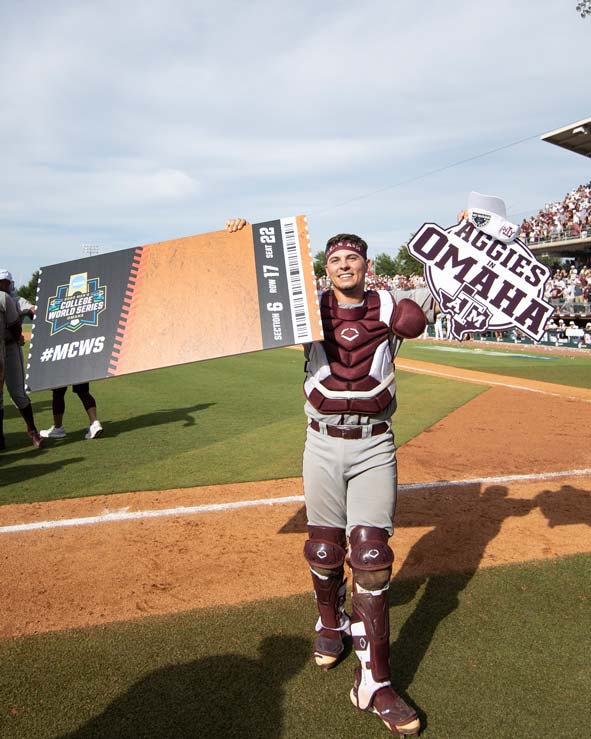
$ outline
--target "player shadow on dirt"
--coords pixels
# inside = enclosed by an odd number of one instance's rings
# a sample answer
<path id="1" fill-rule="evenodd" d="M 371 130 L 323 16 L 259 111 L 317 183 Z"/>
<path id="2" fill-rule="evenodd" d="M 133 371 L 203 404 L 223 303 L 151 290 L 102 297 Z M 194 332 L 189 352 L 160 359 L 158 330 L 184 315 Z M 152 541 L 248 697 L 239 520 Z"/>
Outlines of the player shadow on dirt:
<path id="1" fill-rule="evenodd" d="M 487 546 L 498 534 L 504 521 L 510 517 L 526 515 L 538 505 L 534 500 L 508 498 L 508 488 L 498 485 L 489 486 L 481 492 L 480 485 L 474 484 L 448 494 L 442 493 L 421 496 L 423 502 L 406 498 L 396 515 L 396 528 L 415 526 L 433 526 L 434 528 L 419 539 L 411 548 L 400 570 L 394 578 L 390 590 L 390 604 L 394 606 L 412 602 L 422 587 L 425 587 L 412 613 L 401 626 L 398 636 L 392 644 L 391 657 L 393 684 L 404 693 L 411 684 L 440 624 L 460 605 L 460 596 L 478 570 Z M 393 639 L 398 627 L 395 607 L 391 614 Z M 413 509 L 405 510 L 404 502 L 410 503 Z"/>
<path id="2" fill-rule="evenodd" d="M 552 528 L 557 526 L 583 524 L 591 527 L 591 491 L 577 488 L 569 485 L 564 485 L 558 490 L 544 490 L 536 496 L 535 500 L 548 522 L 548 525 Z"/>
<path id="3" fill-rule="evenodd" d="M 259 658 L 255 659 L 235 654 L 208 657 L 187 663 L 160 668 L 148 675 L 115 700 L 99 715 L 77 730 L 63 735 L 59 739 L 216 739 L 220 737 L 247 737 L 251 739 L 274 739 L 283 735 L 283 704 L 285 696 L 285 684 L 303 668 L 309 659 L 309 644 L 304 638 L 293 636 L 272 636 L 264 639 L 259 646 Z"/>

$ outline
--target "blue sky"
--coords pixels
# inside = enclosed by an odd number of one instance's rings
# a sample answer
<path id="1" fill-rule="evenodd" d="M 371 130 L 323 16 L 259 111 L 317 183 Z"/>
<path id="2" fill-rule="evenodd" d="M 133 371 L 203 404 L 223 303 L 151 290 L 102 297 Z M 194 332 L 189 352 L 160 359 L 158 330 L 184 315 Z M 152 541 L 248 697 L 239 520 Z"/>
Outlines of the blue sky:
<path id="1" fill-rule="evenodd" d="M 537 135 L 590 116 L 591 18 L 580 19 L 573 0 L 471 2 L 456 0 L 411 3 L 394 0 L 269 2 L 161 0 L 45 3 L 24 0 L 0 6 L 0 66 L 2 165 L 0 184 L 0 266 L 11 270 L 20 284 L 38 267 L 80 257 L 83 244 L 96 244 L 104 252 L 222 228 L 228 216 L 243 216 L 254 222 L 301 213 L 308 214 L 314 253 L 334 232 L 355 231 L 367 239 L 372 257 L 383 250 L 392 253 L 426 220 L 449 226 L 473 189 L 503 197 L 515 222 L 591 178 L 591 161 L 538 140 Z M 526 142 L 419 179 L 422 174 L 522 139 Z"/>

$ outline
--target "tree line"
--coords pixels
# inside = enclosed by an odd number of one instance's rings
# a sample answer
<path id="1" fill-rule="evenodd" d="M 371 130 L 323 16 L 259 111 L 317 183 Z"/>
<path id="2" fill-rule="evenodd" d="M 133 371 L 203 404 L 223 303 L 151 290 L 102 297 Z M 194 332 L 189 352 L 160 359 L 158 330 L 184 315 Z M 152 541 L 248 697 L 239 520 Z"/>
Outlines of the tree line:
<path id="1" fill-rule="evenodd" d="M 38 282 L 39 278 L 39 272 L 37 269 L 33 274 L 29 282 L 25 285 L 20 286 L 17 290 L 17 294 L 22 297 L 29 301 L 32 305 L 36 305 L 36 299 Z"/>
<path id="2" fill-rule="evenodd" d="M 422 275 L 424 271 L 424 265 L 413 257 L 408 251 L 405 243 L 400 248 L 396 256 L 392 256 L 384 252 L 378 254 L 371 261 L 371 268 L 373 273 L 379 276 L 386 277 L 392 277 L 396 275 L 402 275 L 406 277 L 413 275 Z M 326 276 L 326 260 L 324 252 L 320 251 L 314 257 L 314 269 L 316 277 L 319 278 Z"/>

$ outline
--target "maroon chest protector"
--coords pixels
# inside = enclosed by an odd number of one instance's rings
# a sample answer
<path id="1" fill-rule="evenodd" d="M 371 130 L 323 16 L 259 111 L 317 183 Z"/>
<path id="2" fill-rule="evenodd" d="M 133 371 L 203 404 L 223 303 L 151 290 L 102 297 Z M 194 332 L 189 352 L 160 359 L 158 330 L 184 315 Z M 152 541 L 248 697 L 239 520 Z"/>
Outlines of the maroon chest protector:
<path id="1" fill-rule="evenodd" d="M 322 295 L 320 306 L 324 336 L 323 342 L 315 342 L 309 356 L 308 373 L 305 389 L 308 400 L 319 412 L 328 414 L 343 413 L 375 414 L 385 410 L 391 402 L 394 394 L 392 355 L 389 343 L 390 335 L 389 324 L 393 307 L 393 299 L 385 292 L 381 298 L 377 291 L 366 291 L 364 304 L 358 308 L 340 308 L 331 290 Z M 382 306 L 382 300 L 390 301 L 386 305 L 386 311 Z"/>

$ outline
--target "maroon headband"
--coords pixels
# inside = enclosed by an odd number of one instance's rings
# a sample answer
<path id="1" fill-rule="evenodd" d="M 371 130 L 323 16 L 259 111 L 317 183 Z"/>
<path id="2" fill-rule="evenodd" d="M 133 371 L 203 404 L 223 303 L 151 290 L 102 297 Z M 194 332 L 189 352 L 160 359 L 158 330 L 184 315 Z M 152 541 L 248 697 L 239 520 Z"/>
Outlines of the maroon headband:
<path id="1" fill-rule="evenodd" d="M 359 244 L 347 240 L 343 240 L 332 244 L 326 248 L 325 255 L 327 260 L 334 252 L 341 250 L 353 251 L 360 255 L 363 259 L 367 259 L 367 248 Z"/>

